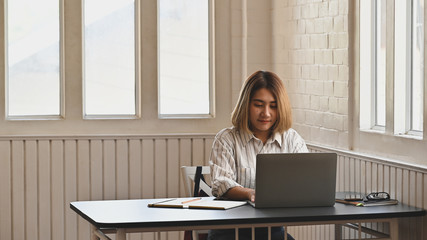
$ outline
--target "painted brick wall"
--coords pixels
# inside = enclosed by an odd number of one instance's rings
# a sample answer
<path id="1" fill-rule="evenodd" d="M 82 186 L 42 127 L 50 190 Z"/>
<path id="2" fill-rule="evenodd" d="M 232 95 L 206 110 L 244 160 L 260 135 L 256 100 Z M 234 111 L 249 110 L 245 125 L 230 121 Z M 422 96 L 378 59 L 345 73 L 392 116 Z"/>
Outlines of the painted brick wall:
<path id="1" fill-rule="evenodd" d="M 348 147 L 348 88 L 349 72 L 348 49 L 349 45 L 348 22 L 348 0 L 331 0 L 327 1 L 313 0 L 273 0 L 272 4 L 273 68 L 285 81 L 293 107 L 294 128 L 308 141 L 336 147 Z"/>

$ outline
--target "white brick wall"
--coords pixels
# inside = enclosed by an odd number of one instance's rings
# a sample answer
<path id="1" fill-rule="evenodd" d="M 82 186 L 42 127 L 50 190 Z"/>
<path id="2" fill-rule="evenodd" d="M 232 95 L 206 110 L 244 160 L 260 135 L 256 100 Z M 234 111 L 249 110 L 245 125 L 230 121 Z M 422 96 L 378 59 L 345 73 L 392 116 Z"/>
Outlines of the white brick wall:
<path id="1" fill-rule="evenodd" d="M 348 0 L 287 0 L 272 0 L 274 14 L 272 26 L 272 32 L 274 41 L 273 68 L 285 81 L 290 96 L 294 111 L 294 127 L 307 141 L 324 144 L 336 147 L 346 147 L 348 143 L 348 82 L 349 78 L 348 53 L 349 41 L 348 26 Z"/>

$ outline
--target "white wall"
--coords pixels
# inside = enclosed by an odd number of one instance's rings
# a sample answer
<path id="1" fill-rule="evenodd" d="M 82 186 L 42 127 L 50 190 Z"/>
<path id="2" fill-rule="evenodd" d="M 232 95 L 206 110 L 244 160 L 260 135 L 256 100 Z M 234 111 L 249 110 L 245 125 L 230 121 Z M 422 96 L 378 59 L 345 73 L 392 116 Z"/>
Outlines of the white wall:
<path id="1" fill-rule="evenodd" d="M 293 107 L 294 121 L 294 127 L 307 141 L 325 144 L 336 147 L 348 149 L 348 96 L 349 90 L 348 85 L 349 77 L 348 44 L 349 40 L 348 27 L 348 1 L 286 1 L 274 0 L 272 14 L 274 56 L 273 57 L 274 69 L 285 79 Z"/>
<path id="2" fill-rule="evenodd" d="M 307 141 L 337 148 L 355 151 L 426 167 L 427 141 L 424 132 L 424 139 L 418 139 L 385 133 L 359 130 L 359 115 L 358 50 L 358 16 L 357 11 L 358 1 L 339 0 L 318 1 L 314 0 L 298 1 L 290 1 L 272 0 L 271 17 L 272 21 L 272 59 L 273 69 L 285 80 L 293 108 L 294 127 L 303 137 Z M 427 125 L 424 120 L 424 129 Z M 427 106 L 423 106 L 426 112 Z"/>

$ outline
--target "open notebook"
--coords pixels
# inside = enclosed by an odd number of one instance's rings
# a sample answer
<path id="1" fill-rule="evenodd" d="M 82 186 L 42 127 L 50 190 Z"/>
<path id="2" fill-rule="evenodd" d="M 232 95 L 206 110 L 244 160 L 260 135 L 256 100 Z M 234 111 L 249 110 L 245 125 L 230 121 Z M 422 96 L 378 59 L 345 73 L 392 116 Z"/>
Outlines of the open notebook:
<path id="1" fill-rule="evenodd" d="M 148 204 L 149 207 L 153 207 L 176 208 L 188 208 L 209 209 L 213 209 L 224 210 L 244 205 L 248 202 L 244 201 L 235 201 L 217 200 L 213 197 L 194 197 L 192 198 L 184 198 L 168 199 Z"/>

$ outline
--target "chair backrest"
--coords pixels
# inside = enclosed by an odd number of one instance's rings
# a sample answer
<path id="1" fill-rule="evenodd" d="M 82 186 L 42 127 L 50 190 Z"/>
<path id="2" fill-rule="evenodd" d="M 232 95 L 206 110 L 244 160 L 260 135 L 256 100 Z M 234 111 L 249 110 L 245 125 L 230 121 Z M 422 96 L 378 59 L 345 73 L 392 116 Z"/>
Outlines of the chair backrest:
<path id="1" fill-rule="evenodd" d="M 188 197 L 193 196 L 193 191 L 195 184 L 195 178 L 197 167 L 198 166 L 182 166 L 181 168 L 181 172 L 183 177 L 185 188 L 185 192 Z M 211 188 L 205 181 L 201 180 L 200 181 L 199 186 L 199 190 L 203 190 L 204 192 L 210 196 L 213 196 Z M 202 170 L 201 169 L 201 174 L 205 176 L 209 176 L 210 174 L 210 167 L 208 166 L 201 166 Z"/>

